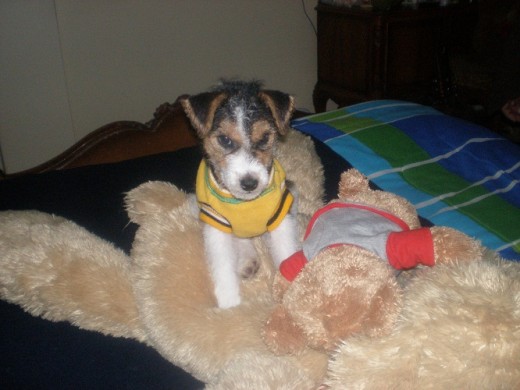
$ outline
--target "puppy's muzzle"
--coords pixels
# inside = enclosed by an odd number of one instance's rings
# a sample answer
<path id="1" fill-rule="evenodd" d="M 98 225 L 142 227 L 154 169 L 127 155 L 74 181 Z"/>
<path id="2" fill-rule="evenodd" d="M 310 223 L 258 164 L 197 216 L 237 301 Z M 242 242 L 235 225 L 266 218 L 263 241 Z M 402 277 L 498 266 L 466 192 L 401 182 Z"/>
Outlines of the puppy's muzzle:
<path id="1" fill-rule="evenodd" d="M 258 179 L 252 176 L 248 175 L 246 176 L 240 180 L 240 185 L 243 190 L 249 192 L 253 191 L 257 188 L 259 183 Z"/>

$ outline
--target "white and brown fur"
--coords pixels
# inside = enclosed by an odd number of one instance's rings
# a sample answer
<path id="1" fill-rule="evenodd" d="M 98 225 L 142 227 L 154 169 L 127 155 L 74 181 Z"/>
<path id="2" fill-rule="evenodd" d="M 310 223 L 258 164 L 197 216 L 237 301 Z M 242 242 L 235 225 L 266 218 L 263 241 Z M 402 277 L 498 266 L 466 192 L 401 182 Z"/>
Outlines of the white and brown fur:
<path id="1" fill-rule="evenodd" d="M 292 96 L 278 91 L 263 90 L 258 82 L 231 81 L 223 83 L 211 91 L 180 99 L 181 103 L 201 142 L 204 157 L 216 180 L 220 186 L 230 192 L 235 198 L 243 200 L 253 200 L 261 194 L 268 184 L 278 137 L 287 133 L 294 105 Z M 255 250 L 250 239 L 236 237 L 205 224 L 203 232 L 206 258 L 214 284 L 215 294 L 219 308 L 229 308 L 240 304 L 240 279 L 255 274 L 258 268 Z M 270 253 L 276 266 L 297 250 L 297 231 L 295 218 L 292 211 L 284 219 L 278 227 L 269 234 Z"/>

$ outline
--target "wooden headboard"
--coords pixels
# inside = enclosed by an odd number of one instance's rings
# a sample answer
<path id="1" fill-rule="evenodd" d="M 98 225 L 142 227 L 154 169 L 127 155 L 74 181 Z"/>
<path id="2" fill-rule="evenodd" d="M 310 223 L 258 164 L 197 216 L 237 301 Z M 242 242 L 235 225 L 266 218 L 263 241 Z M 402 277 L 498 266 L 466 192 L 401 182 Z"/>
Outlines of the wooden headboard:
<path id="1" fill-rule="evenodd" d="M 153 119 L 145 123 L 133 121 L 118 121 L 105 125 L 90 133 L 61 154 L 42 164 L 30 169 L 15 173 L 5 175 L 6 179 L 31 173 L 37 173 L 97 164 L 117 162 L 148 155 L 177 150 L 182 148 L 197 145 L 197 138 L 177 99 L 175 103 L 164 103 L 157 108 L 154 114 Z"/>

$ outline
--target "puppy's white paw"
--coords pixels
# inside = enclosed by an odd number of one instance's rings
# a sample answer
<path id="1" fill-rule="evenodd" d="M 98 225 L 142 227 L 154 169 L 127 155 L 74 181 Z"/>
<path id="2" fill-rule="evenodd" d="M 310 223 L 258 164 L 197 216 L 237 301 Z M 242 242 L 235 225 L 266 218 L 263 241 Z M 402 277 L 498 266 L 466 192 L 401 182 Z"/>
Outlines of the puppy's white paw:
<path id="1" fill-rule="evenodd" d="M 227 309 L 240 305 L 241 301 L 240 295 L 237 293 L 233 293 L 229 291 L 215 290 L 215 294 L 217 299 L 218 307 L 222 309 Z"/>

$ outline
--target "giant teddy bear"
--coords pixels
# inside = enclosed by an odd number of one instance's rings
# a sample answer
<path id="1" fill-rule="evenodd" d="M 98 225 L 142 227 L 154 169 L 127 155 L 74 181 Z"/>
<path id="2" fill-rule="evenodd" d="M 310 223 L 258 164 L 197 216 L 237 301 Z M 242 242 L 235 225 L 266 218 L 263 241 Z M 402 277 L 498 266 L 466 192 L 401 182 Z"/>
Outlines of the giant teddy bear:
<path id="1" fill-rule="evenodd" d="M 456 384 L 460 388 L 467 384 L 492 384 L 518 385 L 520 298 L 520 271 L 517 264 L 504 262 L 491 256 L 482 261 L 466 257 L 420 271 L 405 281 L 395 313 L 391 315 L 374 305 L 375 314 L 390 321 L 384 332 L 368 334 L 358 327 L 357 331 L 339 335 L 325 334 L 326 343 L 311 343 L 317 337 L 300 322 L 297 328 L 298 344 L 289 346 L 289 355 L 286 347 L 273 353 L 273 343 L 266 342 L 264 324 L 289 302 L 289 296 L 298 297 L 297 288 L 307 288 L 306 275 L 330 274 L 339 282 L 343 277 L 316 256 L 304 267 L 292 283 L 281 280 L 281 274 L 272 267 L 265 244 L 258 238 L 255 243 L 261 265 L 256 277 L 242 281 L 243 305 L 229 310 L 216 309 L 203 254 L 200 224 L 193 216 L 187 196 L 169 183 L 148 182 L 129 192 L 126 202 L 129 218 L 139 226 L 130 256 L 75 224 L 62 218 L 33 211 L 0 213 L 0 295 L 2 299 L 18 304 L 30 313 L 55 321 L 66 320 L 80 327 L 115 336 L 134 338 L 155 348 L 167 359 L 206 383 L 208 389 L 312 389 L 324 383 L 330 387 L 411 388 Z M 291 131 L 287 141 L 280 146 L 280 160 L 299 191 L 300 225 L 305 226 L 314 212 L 323 205 L 323 176 L 310 139 Z M 384 281 L 399 281 L 393 274 L 386 272 Z M 363 276 L 374 277 L 360 273 L 357 281 L 367 286 Z M 315 288 L 322 288 L 323 279 L 316 279 Z M 480 253 L 466 252 L 468 257 L 480 257 Z M 368 329 L 378 329 L 380 325 L 366 324 Z M 341 284 L 334 291 L 347 291 Z M 332 342 L 336 347 L 332 353 L 328 345 Z M 330 264 L 343 260 L 331 257 Z M 323 314 L 333 314 L 330 306 Z M 345 321 L 352 321 L 352 311 Z"/>

